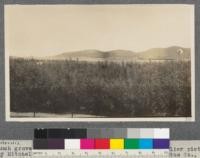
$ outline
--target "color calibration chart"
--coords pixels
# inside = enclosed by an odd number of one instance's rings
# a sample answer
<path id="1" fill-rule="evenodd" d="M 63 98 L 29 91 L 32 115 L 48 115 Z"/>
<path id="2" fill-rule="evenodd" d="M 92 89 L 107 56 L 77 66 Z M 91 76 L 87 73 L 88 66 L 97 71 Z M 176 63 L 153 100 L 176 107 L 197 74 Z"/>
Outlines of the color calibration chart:
<path id="1" fill-rule="evenodd" d="M 84 129 L 71 129 L 35 129 L 34 133 L 33 148 L 33 157 L 48 157 L 75 157 L 121 157 L 119 158 L 128 157 L 149 157 L 155 158 L 157 157 L 162 158 L 169 157 L 170 137 L 169 129 L 167 128 L 118 128 L 104 128 L 98 129 L 94 128 Z"/>

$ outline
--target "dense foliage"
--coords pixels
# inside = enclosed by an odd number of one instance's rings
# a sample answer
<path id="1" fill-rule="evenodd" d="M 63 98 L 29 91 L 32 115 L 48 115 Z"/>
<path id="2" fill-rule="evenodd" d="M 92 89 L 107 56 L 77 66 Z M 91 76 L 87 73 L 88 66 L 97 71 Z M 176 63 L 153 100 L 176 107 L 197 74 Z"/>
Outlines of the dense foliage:
<path id="1" fill-rule="evenodd" d="M 10 83 L 11 111 L 16 112 L 36 112 L 59 113 L 73 113 L 88 114 L 111 117 L 121 117 L 174 116 L 191 116 L 191 78 L 190 61 L 174 61 L 143 63 L 124 63 L 102 62 L 96 62 L 92 63 L 80 61 L 62 60 L 58 61 L 26 59 L 16 59 L 10 58 Z"/>

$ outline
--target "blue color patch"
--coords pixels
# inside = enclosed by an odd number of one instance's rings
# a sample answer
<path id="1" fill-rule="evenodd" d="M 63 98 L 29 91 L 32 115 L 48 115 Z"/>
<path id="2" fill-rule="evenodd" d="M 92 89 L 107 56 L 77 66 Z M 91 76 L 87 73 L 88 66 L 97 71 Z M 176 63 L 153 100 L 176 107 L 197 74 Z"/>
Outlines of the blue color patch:
<path id="1" fill-rule="evenodd" d="M 139 139 L 139 148 L 142 149 L 153 149 L 153 139 Z"/>

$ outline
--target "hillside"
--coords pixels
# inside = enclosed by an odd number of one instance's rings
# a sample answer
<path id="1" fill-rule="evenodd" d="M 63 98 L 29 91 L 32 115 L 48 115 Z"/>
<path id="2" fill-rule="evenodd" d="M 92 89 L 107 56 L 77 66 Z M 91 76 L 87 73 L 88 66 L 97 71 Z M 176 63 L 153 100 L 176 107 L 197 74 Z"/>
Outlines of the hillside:
<path id="1" fill-rule="evenodd" d="M 125 50 L 119 50 L 105 51 L 107 52 L 96 50 L 82 50 L 84 51 L 69 52 L 63 53 L 49 58 L 52 59 L 56 59 L 60 60 L 71 59 L 73 60 L 74 59 L 90 61 L 108 61 L 125 60 L 135 60 L 137 58 L 137 54 L 131 51 Z"/>
<path id="2" fill-rule="evenodd" d="M 185 48 L 174 46 L 173 47 L 163 48 L 156 48 L 150 49 L 146 51 L 142 52 L 139 53 L 139 58 L 144 59 L 172 59 L 176 60 L 179 55 L 179 58 L 187 60 L 190 60 L 190 50 L 189 48 Z"/>
<path id="3" fill-rule="evenodd" d="M 92 50 L 86 50 L 71 52 L 67 52 L 54 56 L 49 57 L 48 59 L 63 60 L 69 59 L 73 60 L 88 61 L 130 61 L 143 60 L 152 59 L 165 60 L 170 59 L 174 60 L 178 59 L 185 60 L 190 60 L 190 48 L 184 48 L 176 46 L 172 46 L 174 47 L 162 48 L 154 48 L 141 52 L 135 52 L 127 50 L 118 50 L 104 51 L 96 50 L 90 49 Z"/>

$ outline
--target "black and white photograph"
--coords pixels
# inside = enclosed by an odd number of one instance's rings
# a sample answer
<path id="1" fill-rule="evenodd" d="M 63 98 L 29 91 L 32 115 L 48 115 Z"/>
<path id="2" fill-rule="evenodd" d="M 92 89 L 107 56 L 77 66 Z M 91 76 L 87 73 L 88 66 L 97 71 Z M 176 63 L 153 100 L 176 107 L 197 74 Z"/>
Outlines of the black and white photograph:
<path id="1" fill-rule="evenodd" d="M 5 5 L 5 23 L 4 27 L 5 31 L 5 58 L 6 64 L 5 68 L 6 76 L 6 120 L 9 121 L 194 121 L 195 106 L 194 103 L 194 56 L 195 52 L 194 47 L 194 5 L 178 4 L 141 4 L 119 5 L 66 5 Z"/>

